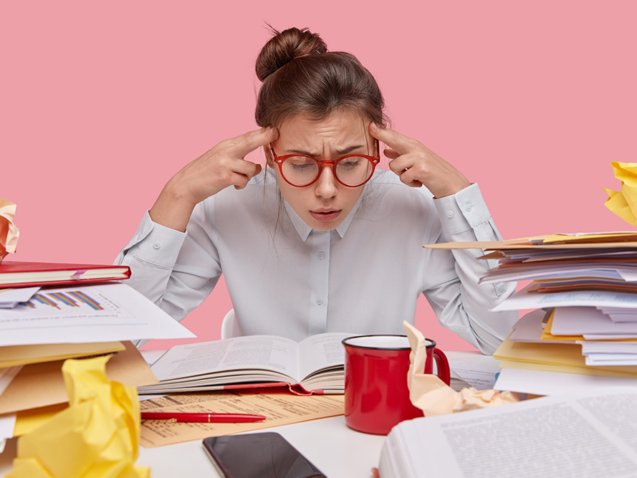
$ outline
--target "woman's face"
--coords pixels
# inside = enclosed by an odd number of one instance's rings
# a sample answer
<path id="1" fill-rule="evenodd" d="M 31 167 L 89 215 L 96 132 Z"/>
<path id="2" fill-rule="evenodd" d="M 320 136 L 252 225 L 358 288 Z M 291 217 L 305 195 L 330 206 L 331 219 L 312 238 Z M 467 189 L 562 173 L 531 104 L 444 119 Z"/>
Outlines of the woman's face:
<path id="1" fill-rule="evenodd" d="M 299 114 L 288 118 L 279 126 L 279 137 L 272 145 L 277 157 L 294 153 L 311 156 L 319 160 L 332 161 L 346 154 L 355 153 L 374 155 L 373 147 L 374 143 L 368 131 L 369 121 L 354 109 L 344 109 L 333 112 L 324 119 L 316 120 L 304 114 Z M 278 184 L 283 197 L 307 225 L 317 230 L 330 230 L 335 228 L 346 218 L 360 196 L 363 186 L 353 188 L 344 186 L 337 181 L 331 168 L 322 166 L 318 180 L 309 186 L 301 187 L 292 186 L 281 177 L 278 166 L 273 162 L 273 158 L 268 153 L 268 164 L 276 171 Z"/>

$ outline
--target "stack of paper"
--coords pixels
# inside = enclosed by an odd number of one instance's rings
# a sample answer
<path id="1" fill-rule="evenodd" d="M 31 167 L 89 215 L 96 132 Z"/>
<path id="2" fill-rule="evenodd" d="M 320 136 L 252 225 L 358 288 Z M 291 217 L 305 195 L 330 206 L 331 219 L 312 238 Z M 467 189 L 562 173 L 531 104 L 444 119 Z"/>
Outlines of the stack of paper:
<path id="1" fill-rule="evenodd" d="M 195 336 L 138 292 L 123 283 L 48 289 L 35 289 L 28 291 L 13 289 L 0 291 L 0 302 L 4 294 L 11 299 L 7 303 L 19 296 L 17 304 L 0 308 L 0 449 L 5 438 L 28 431 L 31 426 L 23 426 L 21 418 L 30 423 L 39 422 L 33 418 L 45 418 L 50 410 L 59 411 L 67 399 L 61 368 L 65 359 L 100 355 L 110 353 L 115 354 L 107 363 L 108 378 L 136 386 L 155 384 L 157 380 L 131 341 L 154 338 L 186 338 Z M 24 293 L 29 297 L 24 302 Z"/>
<path id="2" fill-rule="evenodd" d="M 584 387 L 603 382 L 621 385 L 637 386 L 637 234 L 633 232 L 618 233 L 560 234 L 495 242 L 456 243 L 427 246 L 449 248 L 481 248 L 487 251 L 483 259 L 497 261 L 498 265 L 487 273 L 480 281 L 486 284 L 507 281 L 530 281 L 529 285 L 499 304 L 494 310 L 537 310 L 524 316 L 493 356 L 502 361 L 503 369 L 495 388 L 537 393 L 562 391 L 570 385 Z M 521 386 L 518 377 L 524 373 L 528 385 Z M 528 370 L 533 370 L 535 380 L 528 380 Z"/>

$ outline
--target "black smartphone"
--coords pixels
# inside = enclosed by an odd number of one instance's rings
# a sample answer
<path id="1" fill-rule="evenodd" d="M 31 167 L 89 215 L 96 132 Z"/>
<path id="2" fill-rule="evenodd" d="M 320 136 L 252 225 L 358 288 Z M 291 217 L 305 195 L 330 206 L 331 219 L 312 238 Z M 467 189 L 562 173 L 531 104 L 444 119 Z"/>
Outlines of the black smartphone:
<path id="1" fill-rule="evenodd" d="M 300 478 L 325 477 L 324 474 L 278 433 L 270 432 L 255 433 L 204 438 L 203 445 L 205 450 L 225 478 Z"/>

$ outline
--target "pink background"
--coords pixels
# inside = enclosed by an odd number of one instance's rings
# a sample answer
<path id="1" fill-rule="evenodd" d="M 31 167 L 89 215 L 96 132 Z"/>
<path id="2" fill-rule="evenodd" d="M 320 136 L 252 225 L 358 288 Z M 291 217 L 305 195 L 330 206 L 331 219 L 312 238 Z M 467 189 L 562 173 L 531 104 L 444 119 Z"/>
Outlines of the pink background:
<path id="1" fill-rule="evenodd" d="M 269 35 L 265 22 L 281 30 L 290 26 L 309 27 L 322 35 L 330 49 L 351 51 L 374 73 L 384 93 L 394 128 L 418 138 L 462 170 L 471 180 L 479 182 L 504 237 L 562 231 L 611 230 L 631 228 L 604 208 L 604 187 L 617 187 L 609 161 L 635 161 L 637 113 L 636 2 L 545 1 L 389 2 L 379 4 L 338 1 L 313 2 L 245 2 L 69 1 L 3 2 L 0 14 L 0 195 L 18 202 L 17 223 L 23 233 L 14 259 L 110 263 L 135 230 L 144 210 L 150 207 L 166 180 L 181 167 L 221 139 L 255 128 L 253 113 L 258 82 L 254 73 L 254 59 Z M 222 282 L 204 304 L 184 321 L 202 340 L 217 337 L 221 318 L 231 306 Z M 440 327 L 422 299 L 415 323 L 447 349 L 467 349 L 466 343 Z"/>

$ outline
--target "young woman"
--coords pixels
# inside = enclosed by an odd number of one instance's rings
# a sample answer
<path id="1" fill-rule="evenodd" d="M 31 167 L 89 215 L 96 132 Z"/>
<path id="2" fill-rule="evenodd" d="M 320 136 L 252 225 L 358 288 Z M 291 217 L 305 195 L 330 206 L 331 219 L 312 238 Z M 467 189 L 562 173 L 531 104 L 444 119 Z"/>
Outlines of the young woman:
<path id="1" fill-rule="evenodd" d="M 424 292 L 441 323 L 487 353 L 494 350 L 517 319 L 516 314 L 489 312 L 490 308 L 512 291 L 513 286 L 477 284 L 488 263 L 476 259 L 479 251 L 451 251 L 422 249 L 423 244 L 442 241 L 496 240 L 499 236 L 477 185 L 469 182 L 458 170 L 417 141 L 385 127 L 382 95 L 372 75 L 349 53 L 328 51 L 321 37 L 308 31 L 292 28 L 276 34 L 265 44 L 256 62 L 256 73 L 262 82 L 255 114 L 260 129 L 221 142 L 182 169 L 167 183 L 131 241 L 116 260 L 133 268 L 131 284 L 178 320 L 206 298 L 223 272 L 234 309 L 237 324 L 243 334 L 275 334 L 297 339 L 327 331 L 362 333 L 402 333 L 402 320 L 413 321 L 418 295 Z M 265 169 L 243 157 L 261 147 L 268 163 Z M 391 171 L 376 170 L 383 142 Z"/>

